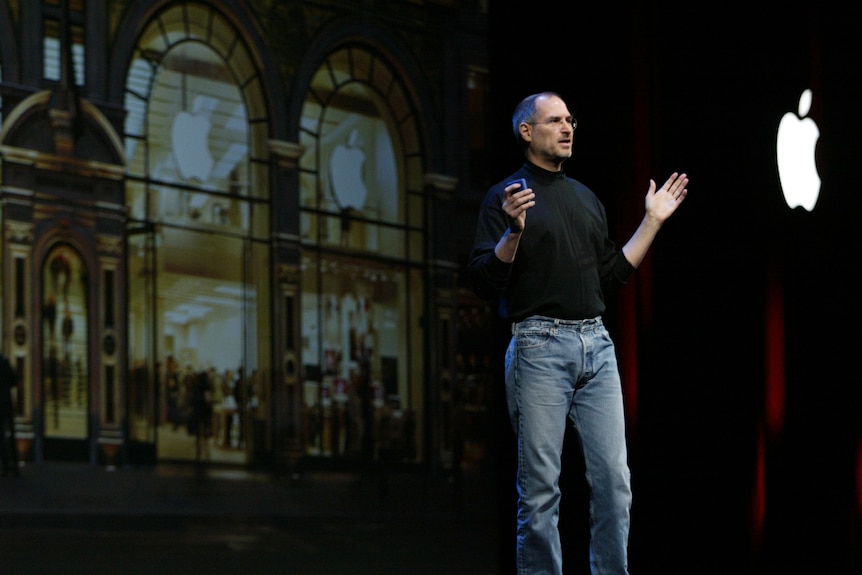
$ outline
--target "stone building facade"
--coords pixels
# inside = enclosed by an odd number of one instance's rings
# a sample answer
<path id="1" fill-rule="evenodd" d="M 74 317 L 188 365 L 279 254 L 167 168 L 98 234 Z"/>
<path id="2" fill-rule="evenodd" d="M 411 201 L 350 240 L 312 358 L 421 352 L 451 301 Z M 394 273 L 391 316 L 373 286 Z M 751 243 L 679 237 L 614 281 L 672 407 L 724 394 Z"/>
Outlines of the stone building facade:
<path id="1" fill-rule="evenodd" d="M 458 334 L 484 320 L 488 310 L 459 290 L 453 212 L 470 212 L 468 198 L 488 184 L 481 172 L 487 109 L 487 4 L 479 1 L 319 2 L 259 0 L 0 0 L 0 304 L 3 348 L 17 368 L 16 423 L 20 453 L 27 460 L 59 459 L 104 464 L 199 460 L 225 464 L 291 466 L 301 460 L 354 463 L 387 461 L 445 467 L 483 459 L 486 365 Z"/>

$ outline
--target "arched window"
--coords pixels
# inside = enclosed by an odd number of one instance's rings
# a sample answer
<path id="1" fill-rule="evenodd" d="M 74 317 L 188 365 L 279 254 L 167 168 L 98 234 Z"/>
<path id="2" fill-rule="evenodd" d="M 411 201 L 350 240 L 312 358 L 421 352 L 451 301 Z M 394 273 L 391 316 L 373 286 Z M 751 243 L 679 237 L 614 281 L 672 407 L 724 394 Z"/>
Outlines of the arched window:
<path id="1" fill-rule="evenodd" d="M 302 308 L 304 400 L 306 454 L 371 459 L 386 455 L 409 459 L 415 457 L 422 402 L 423 344 L 420 318 L 423 308 L 424 223 L 423 166 L 417 114 L 405 84 L 388 59 L 370 46 L 353 44 L 334 50 L 320 65 L 307 92 L 301 118 L 300 142 L 306 150 L 300 161 L 300 216 L 302 246 Z"/>
<path id="2" fill-rule="evenodd" d="M 157 445 L 158 458 L 179 459 L 205 458 L 217 462 L 244 463 L 253 450 L 250 439 L 251 418 L 268 418 L 269 407 L 250 395 L 260 374 L 270 369 L 269 269 L 270 201 L 268 150 L 269 127 L 259 63 L 242 39 L 242 33 L 214 7 L 198 2 L 175 3 L 152 18 L 138 39 L 126 82 L 127 205 L 129 210 L 130 406 L 143 406 L 131 413 L 130 439 Z M 156 398 L 160 401 L 151 410 L 145 407 Z"/>

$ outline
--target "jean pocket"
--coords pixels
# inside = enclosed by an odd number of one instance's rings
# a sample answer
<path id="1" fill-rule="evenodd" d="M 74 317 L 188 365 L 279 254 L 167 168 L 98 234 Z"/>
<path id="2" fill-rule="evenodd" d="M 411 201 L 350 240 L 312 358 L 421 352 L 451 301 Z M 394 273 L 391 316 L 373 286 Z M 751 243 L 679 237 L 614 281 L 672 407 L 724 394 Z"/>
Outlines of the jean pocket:
<path id="1" fill-rule="evenodd" d="M 540 348 L 548 344 L 552 337 L 550 330 L 546 329 L 538 330 L 531 329 L 531 330 L 518 331 L 515 335 L 516 342 L 518 349 L 522 350 L 535 349 Z"/>

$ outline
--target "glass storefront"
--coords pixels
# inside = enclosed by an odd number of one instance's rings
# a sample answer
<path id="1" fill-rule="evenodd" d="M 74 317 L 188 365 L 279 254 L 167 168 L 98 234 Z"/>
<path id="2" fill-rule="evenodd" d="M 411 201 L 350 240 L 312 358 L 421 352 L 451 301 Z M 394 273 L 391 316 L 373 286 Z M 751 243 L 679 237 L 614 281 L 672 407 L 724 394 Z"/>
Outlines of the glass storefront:
<path id="1" fill-rule="evenodd" d="M 257 111 L 263 99 L 250 54 L 236 40 L 236 30 L 213 10 L 194 4 L 167 10 L 143 32 L 127 81 L 126 147 L 128 158 L 127 204 L 131 215 L 128 230 L 130 390 L 130 441 L 154 447 L 157 459 L 249 463 L 256 431 L 269 420 L 262 374 L 270 372 L 270 223 L 266 171 L 260 139 L 249 120 L 250 110 Z M 205 30 L 198 27 L 203 21 L 211 23 Z"/>
<path id="2" fill-rule="evenodd" d="M 307 455 L 348 459 L 408 461 L 418 458 L 424 399 L 423 334 L 419 324 L 425 308 L 422 266 L 424 259 L 424 202 L 415 119 L 404 90 L 385 59 L 362 46 L 352 46 L 332 52 L 314 77 L 302 113 L 301 143 L 306 151 L 300 161 L 300 228 L 304 248 L 302 259 L 302 325 L 304 450 Z"/>
<path id="3" fill-rule="evenodd" d="M 399 267 L 360 262 L 347 258 L 309 255 L 303 258 L 303 356 L 304 360 L 303 407 L 306 454 L 368 460 L 376 460 L 384 456 L 413 458 L 416 454 L 416 406 L 421 404 L 421 387 L 412 383 L 411 372 L 417 368 L 416 358 L 411 353 L 411 341 L 402 335 L 409 332 L 409 316 L 402 311 L 410 308 L 409 274 Z"/>
<path id="4" fill-rule="evenodd" d="M 4 178 L 4 192 L 29 208 L 4 217 L 7 238 L 4 286 L 13 304 L 3 317 L 14 329 L 14 352 L 25 382 L 18 405 L 19 421 L 37 457 L 45 456 L 42 440 L 75 440 L 76 459 L 106 462 L 197 461 L 245 465 L 260 462 L 294 463 L 297 457 L 368 461 L 420 462 L 439 458 L 439 430 L 430 423 L 440 410 L 438 371 L 454 371 L 454 360 L 437 365 L 445 346 L 437 344 L 439 300 L 453 284 L 452 263 L 429 246 L 435 201 L 445 204 L 454 178 L 428 173 L 431 112 L 422 108 L 430 90 L 405 63 L 408 48 L 350 31 L 351 25 L 324 30 L 310 26 L 295 55 L 270 55 L 273 31 L 248 25 L 254 14 L 227 14 L 225 7 L 191 0 L 159 4 L 135 17 L 118 12 L 109 19 L 110 40 L 87 28 L 89 9 L 82 4 L 68 10 L 76 32 L 68 39 L 55 24 L 45 28 L 45 90 L 26 98 L 13 91 L 16 103 L 3 111 L 19 136 L 4 143 L 4 164 L 16 166 L 15 178 Z M 94 72 L 92 39 L 119 52 L 110 61 L 116 81 Z M 87 138 L 77 142 L 72 126 L 86 126 Z M 61 65 L 67 47 L 75 57 L 69 70 Z M 44 112 L 39 135 L 28 122 Z M 57 206 L 38 207 L 47 191 Z M 453 342 L 450 308 L 445 341 Z M 46 15 L 59 23 L 60 10 L 51 8 Z M 77 101 L 64 91 L 74 84 Z"/>

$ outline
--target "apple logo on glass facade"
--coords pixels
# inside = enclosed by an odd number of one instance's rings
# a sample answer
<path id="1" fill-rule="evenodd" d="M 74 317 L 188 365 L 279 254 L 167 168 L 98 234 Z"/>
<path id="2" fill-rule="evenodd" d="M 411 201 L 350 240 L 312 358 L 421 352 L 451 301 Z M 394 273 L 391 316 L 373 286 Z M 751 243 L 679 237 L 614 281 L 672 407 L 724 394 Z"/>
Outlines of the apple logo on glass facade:
<path id="1" fill-rule="evenodd" d="M 206 182 L 209 177 L 213 167 L 214 161 L 210 153 L 208 140 L 211 127 L 210 114 L 217 104 L 217 100 L 206 96 L 198 96 L 195 100 L 192 112 L 182 110 L 174 117 L 171 134 L 172 146 L 178 169 L 182 178 L 186 180 L 196 179 L 200 182 Z"/>
<path id="2" fill-rule="evenodd" d="M 333 151 L 330 158 L 330 178 L 335 197 L 339 205 L 343 209 L 351 208 L 362 211 L 368 195 L 368 191 L 364 181 L 364 175 L 363 170 L 365 162 L 365 153 L 360 146 L 359 135 L 357 129 L 353 129 L 350 133 L 347 145 L 338 145 Z"/>
<path id="3" fill-rule="evenodd" d="M 798 107 L 798 115 L 790 112 L 783 116 L 778 126 L 776 148 L 779 177 L 785 201 L 791 209 L 801 205 L 807 211 L 812 211 L 819 197 L 821 181 L 817 170 L 815 152 L 819 134 L 819 130 L 814 120 L 807 116 L 811 106 L 812 94 L 811 89 L 806 89 L 800 96 Z"/>

